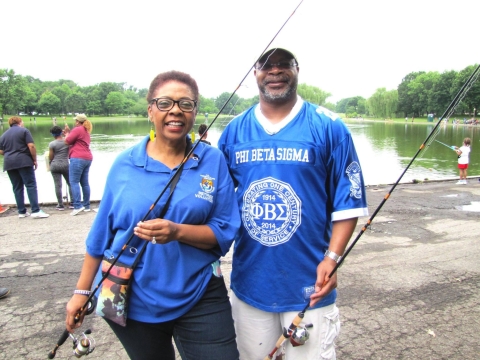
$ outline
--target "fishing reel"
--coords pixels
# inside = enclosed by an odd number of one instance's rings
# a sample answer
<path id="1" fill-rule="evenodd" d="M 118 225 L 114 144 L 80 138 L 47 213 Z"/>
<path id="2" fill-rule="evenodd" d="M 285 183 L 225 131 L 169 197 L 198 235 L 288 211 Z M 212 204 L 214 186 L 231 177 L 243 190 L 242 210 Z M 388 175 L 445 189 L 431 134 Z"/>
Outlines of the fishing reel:
<path id="1" fill-rule="evenodd" d="M 94 351 L 95 347 L 95 340 L 91 337 L 86 336 L 91 334 L 91 330 L 88 329 L 78 337 L 72 334 L 68 335 L 73 339 L 73 354 L 77 359 L 85 355 L 88 355 Z"/>
<path id="2" fill-rule="evenodd" d="M 289 339 L 293 347 L 304 345 L 305 343 L 309 338 L 309 333 L 307 329 L 313 327 L 313 324 L 308 324 L 304 326 L 297 326 L 293 333 L 291 335 Z"/>

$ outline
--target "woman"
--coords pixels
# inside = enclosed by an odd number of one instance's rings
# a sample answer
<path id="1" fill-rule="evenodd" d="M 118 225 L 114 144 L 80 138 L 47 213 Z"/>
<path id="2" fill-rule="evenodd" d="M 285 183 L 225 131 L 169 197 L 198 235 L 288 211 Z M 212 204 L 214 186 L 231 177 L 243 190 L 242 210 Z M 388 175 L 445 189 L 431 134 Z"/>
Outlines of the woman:
<path id="1" fill-rule="evenodd" d="M 57 203 L 56 209 L 62 211 L 65 209 L 63 202 L 62 191 L 62 175 L 65 180 L 69 191 L 70 199 L 73 199 L 69 179 L 69 162 L 68 158 L 69 152 L 69 146 L 64 142 L 62 129 L 58 126 L 54 126 L 49 130 L 55 140 L 49 143 L 49 156 L 50 170 L 54 181 L 56 197 L 57 197 Z"/>
<path id="2" fill-rule="evenodd" d="M 37 159 L 37 153 L 33 138 L 29 130 L 25 128 L 22 118 L 14 116 L 9 118 L 8 122 L 10 127 L 0 138 L 0 155 L 4 156 L 3 170 L 6 171 L 11 182 L 16 202 L 19 218 L 25 218 L 29 216 L 33 218 L 48 218 L 50 214 L 47 214 L 40 209 L 38 201 L 38 196 L 35 172 L 38 166 Z M 26 187 L 28 199 L 30 200 L 31 214 L 26 210 L 24 199 L 24 193 Z"/>
<path id="3" fill-rule="evenodd" d="M 73 203 L 74 209 L 71 213 L 72 217 L 83 211 L 87 212 L 90 211 L 90 200 L 89 171 L 93 158 L 90 148 L 90 134 L 92 130 L 92 124 L 84 114 L 79 114 L 74 118 L 75 122 L 75 126 L 71 131 L 67 124 L 65 124 L 64 132 L 66 137 L 64 142 L 70 146 L 69 155 L 70 161 L 69 170 L 69 174 L 73 198 Z M 83 193 L 83 201 L 80 199 Z"/>
<path id="4" fill-rule="evenodd" d="M 135 261 L 136 251 L 147 240 L 146 250 L 134 270 L 130 289 L 127 324 L 123 327 L 111 321 L 106 320 L 121 342 L 131 359 L 175 359 L 172 336 L 183 359 L 233 360 L 238 358 L 233 322 L 227 290 L 219 269 L 218 259 L 228 252 L 240 224 L 237 202 L 224 200 L 234 198 L 234 187 L 222 154 L 217 149 L 200 142 L 187 161 L 171 198 L 170 204 L 163 219 L 157 218 L 168 197 L 167 190 L 145 222 L 140 221 L 175 172 L 187 152 L 190 141 L 187 135 L 192 129 L 198 109 L 199 92 L 195 80 L 185 73 L 171 71 L 158 75 L 151 83 L 147 97 L 149 118 L 157 134 L 151 141 L 148 135 L 138 144 L 120 154 L 110 169 L 99 210 L 86 241 L 87 251 L 76 291 L 67 306 L 67 329 L 71 331 L 81 325 L 83 318 L 75 325 L 74 317 L 87 298 L 83 293 L 99 281 L 98 270 L 102 257 L 115 258 L 132 233 L 136 235 L 118 261 L 130 265 Z"/>

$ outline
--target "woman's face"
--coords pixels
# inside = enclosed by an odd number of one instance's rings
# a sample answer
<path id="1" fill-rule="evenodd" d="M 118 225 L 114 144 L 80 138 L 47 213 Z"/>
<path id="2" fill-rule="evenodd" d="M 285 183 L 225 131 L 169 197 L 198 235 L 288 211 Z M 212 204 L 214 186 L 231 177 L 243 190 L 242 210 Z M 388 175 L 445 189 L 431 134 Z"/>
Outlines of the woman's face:
<path id="1" fill-rule="evenodd" d="M 181 110 L 178 103 L 173 104 L 173 106 L 170 110 L 164 111 L 159 110 L 155 101 L 148 104 L 148 113 L 151 120 L 154 125 L 156 132 L 156 136 L 159 140 L 169 142 L 183 142 L 187 134 L 190 132 L 194 125 L 197 108 L 195 107 L 192 112 L 186 112 Z M 169 81 L 158 87 L 154 93 L 154 98 L 162 100 L 172 100 L 176 101 L 183 100 L 197 100 L 194 96 L 189 86 L 183 83 L 176 81 Z"/>

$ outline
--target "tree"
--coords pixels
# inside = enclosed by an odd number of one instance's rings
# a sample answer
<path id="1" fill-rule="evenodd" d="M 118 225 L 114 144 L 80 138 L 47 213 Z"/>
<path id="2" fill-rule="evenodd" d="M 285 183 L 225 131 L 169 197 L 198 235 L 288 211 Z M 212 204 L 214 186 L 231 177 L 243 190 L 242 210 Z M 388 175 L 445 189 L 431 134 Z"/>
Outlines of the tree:
<path id="1" fill-rule="evenodd" d="M 412 72 L 405 76 L 402 80 L 397 89 L 398 93 L 398 111 L 402 111 L 404 116 L 408 116 L 408 114 L 419 115 L 414 113 L 413 104 L 415 100 L 413 95 L 409 91 L 409 83 L 415 80 L 418 75 L 425 73 L 426 72 Z"/>
<path id="2" fill-rule="evenodd" d="M 331 93 L 326 92 L 316 87 L 312 86 L 303 83 L 298 85 L 297 90 L 298 94 L 306 101 L 310 102 L 314 104 L 321 105 L 325 104 L 327 98 L 331 96 Z"/>
<path id="3" fill-rule="evenodd" d="M 126 100 L 125 97 L 122 92 L 117 91 L 113 91 L 108 94 L 106 99 L 105 102 L 105 107 L 107 108 L 109 116 L 111 114 L 118 113 L 122 113 L 125 107 Z"/>
<path id="4" fill-rule="evenodd" d="M 79 112 L 77 113 L 85 112 L 86 104 L 86 95 L 81 92 L 77 90 L 66 97 L 65 102 L 65 110 L 72 113 Z"/>
<path id="5" fill-rule="evenodd" d="M 201 95 L 200 95 L 198 112 L 201 114 L 209 113 L 210 114 L 214 114 L 218 113 L 218 109 L 213 98 L 206 98 Z"/>
<path id="6" fill-rule="evenodd" d="M 222 111 L 221 113 L 224 114 L 234 114 L 234 108 L 239 100 L 239 96 L 235 93 L 233 96 L 225 107 Z M 224 105 L 227 101 L 231 94 L 227 92 L 223 92 L 215 101 L 215 106 L 220 110 Z"/>
<path id="7" fill-rule="evenodd" d="M 398 100 L 398 94 L 397 90 L 386 91 L 386 88 L 379 88 L 367 101 L 368 106 L 370 114 L 380 118 L 389 118 L 394 117 L 397 110 Z"/>
<path id="8" fill-rule="evenodd" d="M 13 70 L 4 69 L 0 69 L 0 118 L 3 118 L 4 114 L 9 110 L 13 113 L 17 113 L 19 108 L 20 110 L 24 103 L 23 101 L 24 97 L 27 92 L 26 83 L 21 75 L 16 75 Z"/>
<path id="9" fill-rule="evenodd" d="M 39 106 L 42 111 L 43 112 L 51 114 L 58 113 L 60 109 L 61 105 L 61 102 L 59 98 L 51 92 L 49 91 L 48 91 L 43 94 L 42 95 L 39 101 Z"/>
<path id="10" fill-rule="evenodd" d="M 472 113 L 477 112 L 480 106 L 480 82 L 477 80 L 470 88 L 461 103 L 465 105 L 469 113 L 474 114 Z M 454 87 L 457 93 L 461 87 L 466 83 L 467 79 L 471 76 L 477 65 L 473 66 L 469 66 L 464 69 L 458 73 L 456 78 L 454 82 Z"/>
<path id="11" fill-rule="evenodd" d="M 65 83 L 61 85 L 54 88 L 53 88 L 51 92 L 59 98 L 60 102 L 60 109 L 63 114 L 65 111 L 65 101 L 68 96 L 71 95 L 72 91 L 69 86 Z"/>

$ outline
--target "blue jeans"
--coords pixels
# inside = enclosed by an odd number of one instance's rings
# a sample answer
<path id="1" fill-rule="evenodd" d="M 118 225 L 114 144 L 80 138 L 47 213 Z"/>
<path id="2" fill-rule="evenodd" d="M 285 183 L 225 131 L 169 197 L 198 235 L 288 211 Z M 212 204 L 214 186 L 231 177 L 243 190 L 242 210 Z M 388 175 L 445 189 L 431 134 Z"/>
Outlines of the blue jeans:
<path id="1" fill-rule="evenodd" d="M 27 195 L 30 202 L 31 210 L 32 213 L 35 213 L 39 211 L 38 197 L 36 180 L 35 176 L 34 167 L 30 166 L 11 170 L 7 170 L 8 175 L 12 184 L 12 186 L 19 214 L 26 214 L 26 209 L 24 201 L 24 185 L 27 190 Z"/>
<path id="2" fill-rule="evenodd" d="M 182 359 L 229 360 L 238 360 L 239 356 L 230 304 L 226 287 L 223 279 L 212 275 L 206 291 L 201 300 L 188 312 L 179 318 L 162 323 L 145 323 L 127 319 L 127 326 L 123 327 L 109 320 L 106 320 L 124 347 L 130 358 L 134 360 L 175 360 L 175 354 L 172 342 L 172 336 Z"/>
<path id="3" fill-rule="evenodd" d="M 92 161 L 83 159 L 75 158 L 71 158 L 69 168 L 69 177 L 73 198 L 73 203 L 74 209 L 78 209 L 82 208 L 82 206 L 89 210 L 90 206 L 90 188 L 88 180 L 89 171 Z M 81 195 L 83 192 L 83 202 L 81 199 Z"/>

